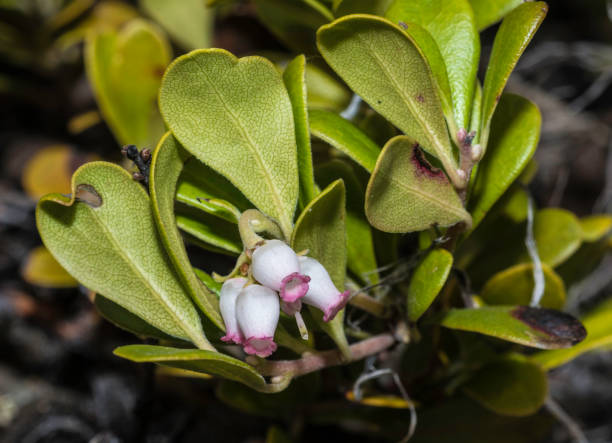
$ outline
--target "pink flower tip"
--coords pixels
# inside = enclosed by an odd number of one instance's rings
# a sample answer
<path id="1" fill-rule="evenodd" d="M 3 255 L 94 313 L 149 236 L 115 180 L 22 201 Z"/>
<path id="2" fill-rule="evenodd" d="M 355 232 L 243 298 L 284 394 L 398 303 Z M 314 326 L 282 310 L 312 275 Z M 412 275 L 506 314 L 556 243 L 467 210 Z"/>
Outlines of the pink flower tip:
<path id="1" fill-rule="evenodd" d="M 348 290 L 338 294 L 338 300 L 331 304 L 325 309 L 323 319 L 326 322 L 333 320 L 339 311 L 345 307 L 350 297 L 350 292 Z"/>
<path id="2" fill-rule="evenodd" d="M 243 341 L 242 337 L 238 334 L 234 333 L 235 334 L 229 334 L 229 333 L 222 337 L 221 336 L 221 341 L 226 342 L 232 342 L 239 345 L 243 343 Z"/>
<path id="3" fill-rule="evenodd" d="M 296 272 L 295 272 L 288 275 L 282 279 L 280 290 L 280 296 L 282 300 L 289 303 L 297 301 L 308 293 L 310 277 Z"/>
<path id="4" fill-rule="evenodd" d="M 247 354 L 252 355 L 256 355 L 260 357 L 265 358 L 271 355 L 277 348 L 277 344 L 273 341 L 273 337 L 267 336 L 262 337 L 249 337 L 244 344 L 244 350 Z"/>

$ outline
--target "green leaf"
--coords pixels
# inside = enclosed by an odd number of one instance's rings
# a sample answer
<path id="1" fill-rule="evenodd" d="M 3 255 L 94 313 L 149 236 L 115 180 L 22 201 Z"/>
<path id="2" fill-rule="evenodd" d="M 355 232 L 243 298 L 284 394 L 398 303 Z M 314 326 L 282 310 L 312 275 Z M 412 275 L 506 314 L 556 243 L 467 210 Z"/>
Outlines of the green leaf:
<path id="1" fill-rule="evenodd" d="M 462 183 L 457 174 L 457 165 L 448 135 L 440 101 L 433 82 L 432 75 L 423 55 L 410 36 L 399 27 L 382 18 L 364 15 L 352 15 L 338 19 L 329 25 L 321 27 L 317 33 L 319 50 L 327 62 L 347 83 L 356 92 L 374 109 L 390 121 L 406 134 L 415 139 L 429 152 L 438 158 L 454 183 Z"/>
<path id="2" fill-rule="evenodd" d="M 182 0 L 179 7 L 175 2 L 170 2 L 166 0 L 140 0 L 140 5 L 144 12 L 150 16 L 164 27 L 172 37 L 175 40 L 183 47 L 187 49 L 191 49 L 206 48 L 211 46 L 213 34 L 214 17 L 214 13 L 212 9 L 207 8 L 202 0 Z"/>
<path id="3" fill-rule="evenodd" d="M 179 205 L 177 206 L 175 215 L 178 228 L 203 243 L 199 245 L 214 252 L 221 252 L 231 255 L 239 255 L 243 250 L 243 246 L 240 237 L 237 225 L 233 224 L 214 216 L 195 210 L 191 208 Z"/>
<path id="4" fill-rule="evenodd" d="M 587 331 L 587 335 L 586 339 L 572 348 L 539 352 L 531 356 L 532 361 L 542 366 L 544 369 L 549 370 L 562 365 L 587 352 L 612 346 L 612 303 L 608 299 L 581 319 Z"/>
<path id="5" fill-rule="evenodd" d="M 479 133 L 478 135 L 480 121 L 481 117 L 482 107 L 482 87 L 479 81 L 476 79 L 476 86 L 473 99 L 471 111 L 471 116 L 469 128 L 469 131 L 475 131 L 476 135 L 473 141 L 473 144 L 477 144 L 479 140 Z"/>
<path id="6" fill-rule="evenodd" d="M 428 253 L 415 269 L 413 273 L 407 290 L 406 299 L 407 314 L 410 322 L 415 322 L 422 316 L 432 303 L 443 287 L 450 273 L 453 262 L 453 257 L 451 253 L 444 249 L 434 249 Z"/>
<path id="7" fill-rule="evenodd" d="M 533 268 L 533 264 L 529 263 L 523 263 L 512 267 L 496 274 L 488 280 L 480 292 L 480 296 L 487 304 L 496 305 L 528 305 L 531 301 L 534 285 Z M 565 286 L 562 279 L 547 264 L 543 263 L 542 268 L 544 276 L 545 286 L 544 293 L 540 302 L 540 306 L 547 308 L 560 309 L 564 306 L 566 295 Z"/>
<path id="8" fill-rule="evenodd" d="M 153 145 L 165 131 L 164 126 L 156 107 L 156 98 L 160 85 L 162 73 L 170 61 L 171 51 L 167 42 L 157 28 L 143 20 L 138 19 L 130 22 L 119 32 L 111 30 L 99 33 L 91 33 L 86 41 L 85 62 L 87 75 L 93 89 L 102 114 L 120 144 Z"/>
<path id="9" fill-rule="evenodd" d="M 489 306 L 472 309 L 452 309 L 444 315 L 439 323 L 443 326 L 452 329 L 479 333 L 526 346 L 543 349 L 557 349 L 571 347 L 585 338 L 586 332 L 582 324 L 569 314 L 550 309 L 521 306 Z"/>
<path id="10" fill-rule="evenodd" d="M 459 222 L 471 222 L 470 216 L 465 210 L 458 195 L 442 171 L 434 168 L 430 165 L 416 143 L 408 136 L 397 136 L 389 141 L 383 149 L 370 180 L 366 193 L 365 213 L 372 226 L 386 232 L 408 232 L 424 230 L 435 224 L 442 227 L 450 226 Z"/>
<path id="11" fill-rule="evenodd" d="M 477 29 L 481 31 L 497 22 L 516 7 L 523 3 L 523 0 L 469 0 L 473 10 Z"/>
<path id="12" fill-rule="evenodd" d="M 94 305 L 102 317 L 116 326 L 140 337 L 147 337 L 165 340 L 177 341 L 175 338 L 152 326 L 139 317 L 133 314 L 129 311 L 123 308 L 109 299 L 98 294 L 94 294 Z"/>
<path id="13" fill-rule="evenodd" d="M 287 387 L 287 379 L 278 384 L 266 384 L 264 378 L 249 365 L 232 357 L 219 353 L 205 350 L 172 348 L 163 346 L 143 345 L 128 345 L 114 349 L 114 355 L 139 363 L 151 362 L 166 366 L 214 375 L 242 383 L 260 392 L 277 392 Z"/>
<path id="14" fill-rule="evenodd" d="M 285 433 L 282 429 L 277 426 L 270 426 L 267 431 L 265 443 L 292 443 L 292 440 L 287 433 Z"/>
<path id="15" fill-rule="evenodd" d="M 37 223 L 39 232 L 47 248 L 67 271 L 88 288 L 108 298 L 162 331 L 175 337 L 191 341 L 201 348 L 213 349 L 204 336 L 198 313 L 187 296 L 158 236 L 149 198 L 143 187 L 132 179 L 130 174 L 118 166 L 104 162 L 93 162 L 80 167 L 72 177 L 72 198 L 58 194 L 51 194 L 42 198 L 37 207 Z"/>
<path id="16" fill-rule="evenodd" d="M 381 148 L 375 144 L 371 139 L 349 121 L 334 113 L 322 110 L 310 110 L 309 114 L 310 124 L 310 130 L 313 135 L 339 150 L 350 157 L 369 172 L 373 170 Z"/>
<path id="17" fill-rule="evenodd" d="M 517 62 L 547 13 L 548 7 L 545 2 L 525 2 L 516 8 L 505 17 L 496 35 L 485 77 L 483 89 L 483 104 L 482 117 L 480 129 L 482 146 L 486 149 L 488 139 L 490 122 L 503 90 L 509 77 Z"/>
<path id="18" fill-rule="evenodd" d="M 485 407 L 500 415 L 517 416 L 526 416 L 534 414 L 544 405 L 548 392 L 548 382 L 546 374 L 538 365 L 531 362 L 519 354 L 513 354 L 489 363 L 479 369 L 463 388 L 468 395 Z"/>
<path id="19" fill-rule="evenodd" d="M 394 23 L 401 21 L 408 24 L 409 31 L 413 22 L 423 27 L 430 33 L 438 47 L 444 61 L 452 96 L 452 101 L 455 119 L 460 128 L 468 128 L 471 108 L 480 54 L 480 44 L 479 35 L 475 25 L 472 8 L 467 0 L 429 0 L 425 1 L 395 0 L 386 12 L 386 17 Z M 431 65 L 433 72 L 439 67 Z M 429 57 L 425 48 L 421 47 L 424 53 Z"/>
<path id="20" fill-rule="evenodd" d="M 582 239 L 583 233 L 579 222 L 575 215 L 567 210 L 556 208 L 547 208 L 537 212 L 534 218 L 534 235 L 537 246 L 538 254 L 542 262 L 546 263 L 551 266 L 555 267 L 562 263 L 577 251 L 582 243 Z"/>
<path id="21" fill-rule="evenodd" d="M 193 207 L 231 222 L 237 224 L 239 217 L 238 213 L 254 207 L 251 203 L 226 179 L 195 158 L 190 156 L 185 162 L 178 180 L 176 192 L 176 200 L 186 205 Z"/>
<path id="22" fill-rule="evenodd" d="M 298 219 L 291 240 L 291 246 L 296 251 L 309 250 L 308 255 L 319 261 L 328 272 L 335 286 L 341 291 L 344 287 L 347 256 L 346 245 L 345 208 L 345 188 L 342 180 L 337 180 L 326 188 L 303 210 Z M 343 328 L 344 309 L 334 319 L 327 323 L 322 321 L 322 313 L 314 308 L 310 310 L 314 318 L 322 329 L 334 340 L 346 357 L 351 355 Z"/>
<path id="23" fill-rule="evenodd" d="M 339 17 L 351 14 L 370 14 L 383 16 L 386 11 L 393 0 L 339 0 L 334 7 L 334 13 L 336 17 Z"/>
<path id="24" fill-rule="evenodd" d="M 376 271 L 377 265 L 372 232 L 363 212 L 365 196 L 363 186 L 359 181 L 350 165 L 340 159 L 336 159 L 317 167 L 316 176 L 317 183 L 322 187 L 326 187 L 338 178 L 342 179 L 346 187 L 347 200 L 346 204 L 347 264 L 349 270 L 363 282 L 367 284 L 373 284 L 379 282 L 379 277 Z"/>
<path id="25" fill-rule="evenodd" d="M 612 216 L 603 214 L 601 215 L 593 215 L 581 218 L 579 221 L 582 232 L 582 240 L 586 242 L 595 242 L 599 240 L 610 232 L 612 228 Z"/>
<path id="26" fill-rule="evenodd" d="M 535 151 L 540 135 L 541 116 L 537 107 L 525 98 L 510 94 L 503 94 L 499 107 L 492 122 L 492 136 L 487 153 L 479 165 L 476 179 L 470 199 L 468 203 L 468 208 L 473 218 L 473 230 L 479 224 L 493 205 L 519 176 L 529 162 Z"/>
<path id="27" fill-rule="evenodd" d="M 295 135 L 297 146 L 297 153 L 300 188 L 300 202 L 302 208 L 311 201 L 315 198 L 316 192 L 314 184 L 314 178 L 310 140 L 307 105 L 307 93 L 305 79 L 305 67 L 306 63 L 304 55 L 300 55 L 290 62 L 283 74 L 283 80 L 287 89 L 292 106 L 295 125 Z"/>
<path id="28" fill-rule="evenodd" d="M 177 182 L 185 162 L 191 156 L 178 143 L 171 134 L 167 133 L 161 140 L 152 156 L 150 171 L 150 193 L 154 217 L 163 243 L 176 271 L 192 299 L 202 311 L 215 325 L 224 330 L 224 325 L 220 314 L 217 297 L 200 282 L 193 270 L 182 239 L 177 227 L 177 218 L 174 212 L 174 199 Z"/>
<path id="29" fill-rule="evenodd" d="M 293 216 L 299 192 L 295 135 L 291 102 L 279 73 L 271 62 L 261 57 L 246 57 L 239 59 L 226 51 L 218 49 L 194 51 L 175 60 L 165 73 L 160 92 L 160 109 L 168 126 L 182 146 L 200 160 L 227 178 L 256 206 L 265 213 L 278 220 L 286 236 L 291 233 Z"/>
<path id="30" fill-rule="evenodd" d="M 612 243 L 609 238 L 604 237 L 598 241 L 589 243 L 585 242 L 571 257 L 559 266 L 556 270 L 569 287 L 581 281 L 591 274 L 602 261 L 605 256 L 612 248 Z"/>
<path id="31" fill-rule="evenodd" d="M 194 268 L 194 271 L 199 280 L 203 282 L 207 288 L 209 288 L 212 292 L 218 296 L 220 296 L 220 290 L 223 284 L 214 280 L 212 276 L 206 272 L 197 268 Z"/>
<path id="32" fill-rule="evenodd" d="M 297 53 L 316 54 L 315 35 L 316 29 L 334 19 L 331 11 L 317 0 L 254 0 L 257 15 L 260 21 L 285 45 Z"/>

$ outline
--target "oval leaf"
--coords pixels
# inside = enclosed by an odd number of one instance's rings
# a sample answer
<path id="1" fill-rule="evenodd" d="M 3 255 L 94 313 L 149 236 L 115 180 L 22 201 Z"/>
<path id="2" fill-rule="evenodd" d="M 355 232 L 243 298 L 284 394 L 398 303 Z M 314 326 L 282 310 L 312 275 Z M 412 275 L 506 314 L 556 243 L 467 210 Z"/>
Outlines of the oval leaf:
<path id="1" fill-rule="evenodd" d="M 200 282 L 193 270 L 182 239 L 176 225 L 177 221 L 174 214 L 174 199 L 177 182 L 185 161 L 191 156 L 178 143 L 171 134 L 167 133 L 160 142 L 152 156 L 150 172 L 150 191 L 154 217 L 163 243 L 176 271 L 187 289 L 190 296 L 209 319 L 223 330 L 224 326 L 220 314 L 217 297 Z"/>
<path id="2" fill-rule="evenodd" d="M 440 322 L 442 326 L 452 329 L 475 332 L 526 346 L 543 349 L 551 349 L 568 348 L 582 341 L 586 335 L 586 331 L 581 323 L 569 314 L 550 309 L 521 306 L 491 306 L 472 309 L 452 309 L 443 316 Z"/>
<path id="3" fill-rule="evenodd" d="M 510 94 L 504 94 L 492 123 L 492 136 L 486 155 L 479 164 L 476 179 L 468 205 L 469 210 L 473 218 L 473 229 L 479 224 L 493 205 L 519 176 L 529 162 L 536 149 L 540 134 L 541 116 L 537 107 L 525 98 Z"/>
<path id="4" fill-rule="evenodd" d="M 204 336 L 198 313 L 187 296 L 158 236 L 148 196 L 143 187 L 134 181 L 129 173 L 118 166 L 104 162 L 92 162 L 78 169 L 73 176 L 71 198 L 58 194 L 50 194 L 39 201 L 36 214 L 38 229 L 46 246 L 65 269 L 88 288 L 103 295 L 162 331 L 175 337 L 191 341 L 202 348 L 213 349 Z"/>
<path id="5" fill-rule="evenodd" d="M 296 145 L 291 103 L 280 75 L 272 63 L 262 57 L 247 57 L 239 59 L 226 51 L 218 49 L 194 51 L 175 60 L 164 75 L 159 98 L 161 112 L 168 126 L 182 146 L 203 162 L 227 178 L 251 201 L 261 210 L 279 221 L 285 235 L 289 236 L 299 188 L 298 179 Z"/>
<path id="6" fill-rule="evenodd" d="M 433 83 L 431 71 L 422 54 L 409 35 L 404 32 L 401 28 L 382 18 L 364 15 L 352 15 L 339 19 L 328 25 L 321 27 L 317 33 L 319 50 L 325 59 L 347 84 L 371 106 L 405 133 L 419 142 L 429 152 L 440 160 L 453 183 L 461 183 L 456 171 L 457 167 L 448 135 L 440 101 Z"/>
<path id="7" fill-rule="evenodd" d="M 301 55 L 290 62 L 283 73 L 283 80 L 287 89 L 292 106 L 295 126 L 297 149 L 298 166 L 300 186 L 300 202 L 302 208 L 315 197 L 316 193 L 314 183 L 314 178 L 310 140 L 307 106 L 307 93 L 305 79 L 305 57 Z"/>
<path id="8" fill-rule="evenodd" d="M 536 241 L 538 253 L 541 261 L 553 267 L 555 267 L 562 263 L 577 251 L 582 243 L 582 239 L 583 233 L 579 222 L 575 215 L 567 210 L 556 208 L 547 208 L 537 212 L 534 218 L 534 236 Z"/>
<path id="9" fill-rule="evenodd" d="M 442 171 L 434 168 L 428 163 L 418 145 L 411 139 L 405 136 L 399 136 L 390 140 L 383 149 L 367 187 L 365 209 L 367 218 L 374 227 L 386 232 L 408 232 L 424 230 L 435 224 L 443 227 L 462 222 L 470 223 L 470 216 L 465 210 L 458 195 Z"/>
<path id="10" fill-rule="evenodd" d="M 85 61 L 86 71 L 103 116 L 120 144 L 153 145 L 165 130 L 156 105 L 157 94 L 160 86 L 162 73 L 170 61 L 171 51 L 167 41 L 157 28 L 143 20 L 133 20 L 119 32 L 111 31 L 90 34 L 86 42 Z"/>
<path id="11" fill-rule="evenodd" d="M 534 286 L 533 269 L 533 264 L 529 263 L 524 263 L 512 267 L 496 274 L 487 281 L 480 293 L 480 297 L 488 304 L 495 305 L 529 305 L 531 300 Z M 565 286 L 562 279 L 547 265 L 543 262 L 542 269 L 544 276 L 545 286 L 544 293 L 540 302 L 540 306 L 547 308 L 560 309 L 564 306 L 566 295 Z"/>
<path id="12" fill-rule="evenodd" d="M 312 134 L 350 157 L 370 173 L 374 168 L 380 151 L 380 147 L 358 128 L 349 121 L 334 113 L 322 110 L 310 110 L 309 114 L 310 122 L 310 130 Z"/>
<path id="13" fill-rule="evenodd" d="M 545 2 L 526 2 L 516 8 L 505 17 L 496 35 L 485 77 L 483 89 L 483 105 L 480 129 L 483 148 L 487 147 L 490 122 L 507 81 L 519 58 L 527 46 L 546 15 L 548 8 Z"/>
<path id="14" fill-rule="evenodd" d="M 342 180 L 337 180 L 324 189 L 303 211 L 297 221 L 291 241 L 292 248 L 296 251 L 309 250 L 308 255 L 316 259 L 325 267 L 337 289 L 342 291 L 344 286 L 347 256 L 346 247 L 345 206 L 345 188 Z M 322 321 L 322 312 L 313 308 L 310 312 L 318 324 L 331 337 L 346 356 L 350 356 L 350 351 L 343 327 L 344 309 L 333 320 L 327 323 Z"/>
<path id="15" fill-rule="evenodd" d="M 612 228 L 612 215 L 593 215 L 581 218 L 579 221 L 582 232 L 582 239 L 586 242 L 595 242 L 599 240 L 610 232 Z"/>
<path id="16" fill-rule="evenodd" d="M 416 322 L 426 311 L 435 299 L 445 284 L 452 267 L 453 261 L 453 257 L 451 253 L 444 249 L 434 249 L 428 253 L 415 269 L 412 275 L 406 296 L 406 303 L 408 318 L 410 322 Z"/>
<path id="17" fill-rule="evenodd" d="M 176 209 L 176 223 L 179 229 L 199 241 L 199 245 L 206 249 L 216 252 L 221 252 L 232 255 L 238 255 L 242 252 L 243 248 L 237 225 L 191 208 L 179 205 Z"/>
<path id="18" fill-rule="evenodd" d="M 544 405 L 548 392 L 548 382 L 546 374 L 538 365 L 528 361 L 525 357 L 518 355 L 497 360 L 487 364 L 478 370 L 463 388 L 468 395 L 485 407 L 500 415 L 519 416 L 525 416 L 534 414 Z"/>
<path id="19" fill-rule="evenodd" d="M 564 364 L 570 361 L 584 353 L 601 348 L 609 348 L 612 344 L 612 303 L 608 300 L 584 316 L 582 320 L 587 332 L 586 339 L 572 348 L 539 352 L 531 356 L 532 361 L 542 366 L 544 369 L 549 370 Z"/>
<path id="20" fill-rule="evenodd" d="M 467 0 L 431 0 L 425 1 L 395 0 L 385 14 L 388 19 L 395 23 L 401 21 L 407 23 L 409 31 L 412 23 L 416 23 L 424 28 L 430 33 L 437 45 L 443 59 L 450 87 L 455 120 L 460 127 L 467 129 L 469 124 L 470 113 L 480 54 L 480 42 L 474 19 L 472 8 Z M 420 48 L 427 54 L 425 48 Z M 436 66 L 431 66 L 434 71 Z"/>
<path id="21" fill-rule="evenodd" d="M 172 348 L 163 346 L 145 345 L 129 345 L 116 348 L 113 353 L 120 357 L 139 363 L 151 362 L 166 366 L 197 372 L 206 373 L 242 383 L 256 390 L 263 392 L 277 392 L 287 387 L 287 381 L 276 384 L 266 384 L 264 378 L 249 365 L 232 357 L 219 353 L 205 350 Z"/>

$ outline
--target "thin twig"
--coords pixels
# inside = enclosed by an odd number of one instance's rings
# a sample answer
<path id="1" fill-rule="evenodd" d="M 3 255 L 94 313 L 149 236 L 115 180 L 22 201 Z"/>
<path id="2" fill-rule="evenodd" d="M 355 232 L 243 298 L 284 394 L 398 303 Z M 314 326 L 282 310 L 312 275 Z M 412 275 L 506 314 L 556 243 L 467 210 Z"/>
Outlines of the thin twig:
<path id="1" fill-rule="evenodd" d="M 564 425 L 569 433 L 576 443 L 588 443 L 588 440 L 576 421 L 564 411 L 558 403 L 550 396 L 548 396 L 545 403 L 546 408 L 560 423 Z"/>
<path id="2" fill-rule="evenodd" d="M 545 285 L 545 281 L 542 266 L 534 236 L 533 230 L 534 218 L 534 204 L 532 196 L 528 192 L 527 225 L 525 243 L 530 257 L 533 263 L 533 273 L 534 285 L 532 293 L 530 305 L 534 307 L 538 307 L 544 293 Z"/>

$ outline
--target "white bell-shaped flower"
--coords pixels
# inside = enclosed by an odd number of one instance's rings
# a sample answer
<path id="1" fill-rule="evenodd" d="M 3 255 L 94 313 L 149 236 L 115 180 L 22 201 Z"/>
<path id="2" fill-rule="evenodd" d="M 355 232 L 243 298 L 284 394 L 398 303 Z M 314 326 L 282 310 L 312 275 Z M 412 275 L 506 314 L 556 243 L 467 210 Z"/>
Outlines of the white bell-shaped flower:
<path id="1" fill-rule="evenodd" d="M 309 288 L 307 293 L 301 300 L 305 303 L 313 306 L 324 312 L 323 320 L 327 322 L 332 320 L 336 315 L 347 303 L 349 299 L 349 291 L 341 292 L 337 290 L 324 266 L 315 259 L 308 257 L 299 257 L 301 272 L 310 277 Z"/>
<path id="2" fill-rule="evenodd" d="M 273 353 L 277 348 L 274 338 L 274 334 L 279 320 L 280 308 L 279 298 L 276 292 L 269 288 L 256 284 L 252 284 L 242 289 L 236 301 L 236 314 L 239 328 L 242 333 L 244 338 L 242 343 L 246 354 L 254 354 L 260 357 L 267 357 Z"/>
<path id="3" fill-rule="evenodd" d="M 286 302 L 294 302 L 304 296 L 308 290 L 308 286 L 309 278 L 301 273 L 298 257 L 294 251 L 285 243 L 279 240 L 267 240 L 263 245 L 256 248 L 252 256 L 252 275 L 259 283 L 280 293 L 280 297 Z"/>
<path id="4" fill-rule="evenodd" d="M 239 294 L 247 282 L 247 278 L 233 278 L 225 281 L 220 292 L 220 309 L 226 330 L 226 335 L 220 339 L 226 342 L 233 342 L 237 344 L 242 344 L 244 338 L 238 326 L 236 315 L 236 301 Z"/>

